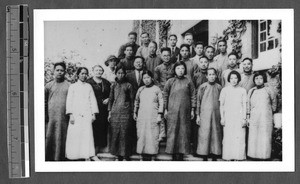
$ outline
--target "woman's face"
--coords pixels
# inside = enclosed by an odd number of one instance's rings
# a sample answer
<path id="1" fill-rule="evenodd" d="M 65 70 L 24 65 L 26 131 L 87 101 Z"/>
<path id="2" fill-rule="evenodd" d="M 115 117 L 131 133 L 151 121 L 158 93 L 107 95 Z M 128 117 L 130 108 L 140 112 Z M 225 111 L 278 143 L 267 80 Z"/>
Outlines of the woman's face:
<path id="1" fill-rule="evenodd" d="M 78 76 L 79 80 L 83 82 L 85 82 L 87 78 L 88 74 L 88 71 L 86 69 L 82 69 Z"/>
<path id="2" fill-rule="evenodd" d="M 175 72 L 178 77 L 182 77 L 184 75 L 185 69 L 183 65 L 179 65 L 175 68 Z"/>
<path id="3" fill-rule="evenodd" d="M 204 70 L 208 68 L 208 62 L 207 58 L 201 58 L 199 61 L 199 65 L 200 69 Z"/>
<path id="4" fill-rule="evenodd" d="M 95 66 L 93 70 L 94 76 L 99 77 L 101 77 L 103 73 L 104 72 L 102 68 L 98 66 L 96 66 L 96 68 Z"/>
<path id="5" fill-rule="evenodd" d="M 125 76 L 125 74 L 123 70 L 124 69 L 119 69 L 116 74 L 116 78 L 117 76 L 118 80 L 122 80 Z"/>
<path id="6" fill-rule="evenodd" d="M 215 82 L 217 76 L 216 75 L 215 71 L 210 69 L 210 70 L 207 71 L 207 78 L 209 82 Z"/>
<path id="7" fill-rule="evenodd" d="M 230 79 L 230 83 L 232 86 L 236 86 L 238 83 L 238 78 L 236 74 L 231 74 Z"/>
<path id="8" fill-rule="evenodd" d="M 152 79 L 148 74 L 144 74 L 143 77 L 143 81 L 146 86 L 148 86 L 152 83 Z"/>
<path id="9" fill-rule="evenodd" d="M 260 76 L 256 76 L 254 80 L 256 86 L 260 86 L 264 84 L 263 76 L 259 75 Z"/>
<path id="10" fill-rule="evenodd" d="M 112 68 L 116 66 L 116 60 L 110 60 L 109 63 L 109 67 Z"/>
<path id="11" fill-rule="evenodd" d="M 189 56 L 189 49 L 186 47 L 182 47 L 180 50 L 180 55 L 181 55 L 183 59 L 187 59 Z"/>

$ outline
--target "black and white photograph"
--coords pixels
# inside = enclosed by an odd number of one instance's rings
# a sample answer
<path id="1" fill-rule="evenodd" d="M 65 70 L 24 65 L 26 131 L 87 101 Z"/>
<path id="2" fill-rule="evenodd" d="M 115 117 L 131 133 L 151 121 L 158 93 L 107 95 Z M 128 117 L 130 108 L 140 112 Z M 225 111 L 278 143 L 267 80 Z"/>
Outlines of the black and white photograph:
<path id="1" fill-rule="evenodd" d="M 59 172 L 152 171 L 192 171 L 196 172 L 225 171 L 244 171 L 257 172 L 294 170 L 294 107 L 288 104 L 294 103 L 294 73 L 293 41 L 291 11 L 284 11 L 274 14 L 275 10 L 184 10 L 159 10 L 139 9 L 129 10 L 35 10 L 34 40 L 35 84 L 35 127 L 36 171 L 45 172 Z"/>

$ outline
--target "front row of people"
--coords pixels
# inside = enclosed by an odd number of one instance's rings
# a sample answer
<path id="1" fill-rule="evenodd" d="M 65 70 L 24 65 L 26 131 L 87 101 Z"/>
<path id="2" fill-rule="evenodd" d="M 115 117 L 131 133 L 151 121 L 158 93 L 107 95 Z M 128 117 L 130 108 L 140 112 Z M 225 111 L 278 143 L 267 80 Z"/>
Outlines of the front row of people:
<path id="1" fill-rule="evenodd" d="M 270 159 L 273 124 L 272 123 L 272 114 L 276 109 L 276 98 L 272 90 L 264 85 L 266 78 L 265 73 L 259 72 L 255 73 L 253 80 L 256 85 L 247 94 L 246 90 L 240 86 L 241 76 L 239 72 L 233 71 L 229 73 L 227 80 L 230 85 L 223 88 L 217 82 L 217 71 L 213 68 L 208 69 L 206 75 L 208 81 L 202 84 L 196 90 L 190 78 L 186 77 L 187 69 L 185 62 L 179 61 L 174 64 L 173 70 L 175 77 L 168 79 L 162 91 L 158 86 L 154 85 L 154 77 L 151 71 L 143 71 L 141 75 L 144 86 L 140 87 L 134 96 L 133 86 L 127 81 L 126 71 L 122 65 L 115 68 L 116 80 L 109 89 L 107 80 L 101 78 L 104 69 L 98 65 L 93 68 L 95 76 L 87 81 L 88 70 L 82 67 L 77 70 L 78 81 L 69 87 L 66 100 L 66 113 L 70 117 L 66 140 L 66 158 L 72 160 L 90 158 L 94 161 L 98 159 L 95 155 L 100 147 L 106 144 L 107 128 L 104 124 L 108 121 L 110 125 L 110 137 L 109 145 L 110 153 L 117 156 L 119 160 L 130 160 L 133 142 L 132 133 L 132 126 L 136 126 L 137 138 L 136 152 L 142 155 L 143 160 L 151 160 L 159 151 L 159 143 L 166 133 L 166 153 L 173 155 L 173 160 L 182 161 L 184 155 L 190 153 L 191 133 L 191 121 L 195 119 L 198 126 L 198 142 L 195 153 L 207 160 L 208 155 L 213 155 L 213 160 L 222 155 L 223 160 L 246 160 L 246 144 L 248 145 L 247 155 L 254 159 Z M 59 69 L 65 71 L 65 64 L 56 64 L 54 74 L 57 80 L 45 86 L 46 98 L 50 95 L 55 95 L 55 91 L 50 94 L 48 90 L 56 84 L 56 94 L 60 90 L 66 91 L 67 87 L 61 88 L 57 85 L 63 82 L 62 77 L 55 72 Z M 47 156 L 53 147 L 53 135 L 46 131 L 46 160 L 56 160 Z M 59 120 L 57 115 L 54 121 L 49 115 L 49 122 L 46 126 L 55 126 Z M 49 104 L 54 105 L 57 111 L 63 112 L 63 105 L 59 107 L 53 103 L 63 104 L 56 100 Z M 103 132 L 93 131 L 93 126 L 101 126 L 105 127 Z M 249 127 L 248 141 L 246 141 L 246 127 Z M 108 105 L 108 114 L 104 114 L 106 105 Z M 132 118 L 136 121 L 136 125 L 133 122 Z M 103 93 L 97 94 L 97 90 Z M 100 134 L 95 136 L 92 134 Z"/>

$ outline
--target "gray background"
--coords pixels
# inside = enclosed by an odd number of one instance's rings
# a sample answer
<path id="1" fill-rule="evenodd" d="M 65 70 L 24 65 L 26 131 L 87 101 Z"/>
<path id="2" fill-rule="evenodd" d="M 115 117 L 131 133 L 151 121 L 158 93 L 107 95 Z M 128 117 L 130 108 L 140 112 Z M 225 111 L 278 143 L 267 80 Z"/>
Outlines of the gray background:
<path id="1" fill-rule="evenodd" d="M 29 96 L 30 100 L 29 104 L 30 142 L 30 163 L 31 177 L 27 179 L 9 179 L 8 175 L 6 127 L 6 93 L 5 41 L 6 37 L 5 30 L 5 5 L 25 4 L 29 4 L 30 22 L 30 36 L 31 40 L 30 51 L 30 56 L 33 56 L 33 9 L 64 9 L 75 8 L 79 9 L 90 8 L 180 8 L 294 8 L 295 42 L 295 61 L 299 59 L 299 33 L 299 23 L 300 18 L 299 9 L 299 0 L 243 0 L 237 1 L 221 0 L 191 0 L 187 2 L 186 0 L 129 0 L 125 1 L 119 0 L 107 0 L 103 1 L 99 0 L 22 0 L 0 0 L 0 61 L 1 65 L 0 70 L 0 108 L 0 179 L 0 183 L 75 183 L 150 183 L 217 183 L 273 183 L 300 183 L 300 162 L 299 158 L 300 152 L 299 147 L 297 144 L 300 139 L 300 127 L 296 125 L 299 118 L 299 101 L 298 97 L 299 91 L 297 80 L 300 76 L 295 72 L 295 112 L 296 116 L 295 126 L 296 144 L 296 173 L 34 173 L 34 132 L 33 81 L 33 57 L 30 58 L 30 73 Z M 296 71 L 300 69 L 298 62 L 295 62 L 295 70 Z M 295 122 L 286 122 L 290 124 Z"/>

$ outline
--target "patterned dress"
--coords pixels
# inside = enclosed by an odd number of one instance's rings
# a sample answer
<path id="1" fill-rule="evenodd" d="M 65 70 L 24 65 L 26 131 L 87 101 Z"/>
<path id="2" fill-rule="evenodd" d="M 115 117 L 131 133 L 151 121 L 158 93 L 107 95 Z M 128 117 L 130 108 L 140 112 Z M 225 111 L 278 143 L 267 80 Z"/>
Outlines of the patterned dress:
<path id="1" fill-rule="evenodd" d="M 134 98 L 133 94 L 132 85 L 124 80 L 122 81 L 118 81 L 112 84 L 110 93 L 108 109 L 111 113 L 111 117 L 110 121 L 111 131 L 110 150 L 111 154 L 121 156 L 130 156 L 131 153 L 130 136 L 129 134 L 131 125 L 131 116 L 133 112 L 134 102 Z"/>
<path id="2" fill-rule="evenodd" d="M 196 108 L 196 92 L 193 84 L 189 78 L 185 77 L 179 78 L 175 77 L 168 80 L 164 88 L 164 100 L 165 108 L 167 111 L 167 141 L 166 152 L 170 154 L 178 154 L 176 153 L 186 154 L 190 153 L 190 145 L 191 123 L 191 108 Z"/>
<path id="3" fill-rule="evenodd" d="M 45 145 L 46 161 L 60 161 L 65 160 L 65 145 L 69 118 L 66 114 L 66 102 L 69 86 L 70 84 L 66 81 L 61 82 L 51 81 L 45 85 L 45 97 L 46 127 L 45 125 L 46 131 L 46 140 Z"/>

